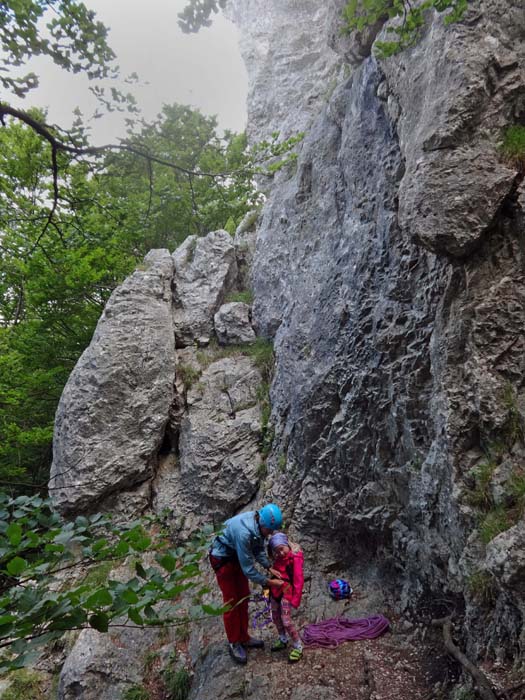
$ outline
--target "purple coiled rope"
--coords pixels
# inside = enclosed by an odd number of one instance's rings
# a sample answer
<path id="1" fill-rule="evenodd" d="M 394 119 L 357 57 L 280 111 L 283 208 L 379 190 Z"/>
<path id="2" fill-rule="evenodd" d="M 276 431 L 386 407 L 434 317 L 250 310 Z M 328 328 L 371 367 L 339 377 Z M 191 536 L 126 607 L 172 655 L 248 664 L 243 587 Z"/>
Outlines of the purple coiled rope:
<path id="1" fill-rule="evenodd" d="M 390 623 L 388 619 L 382 615 L 373 615 L 365 618 L 353 619 L 341 617 L 331 618 L 317 623 L 313 623 L 305 627 L 301 635 L 305 646 L 313 648 L 334 648 L 346 641 L 355 641 L 376 638 L 388 630 Z"/>

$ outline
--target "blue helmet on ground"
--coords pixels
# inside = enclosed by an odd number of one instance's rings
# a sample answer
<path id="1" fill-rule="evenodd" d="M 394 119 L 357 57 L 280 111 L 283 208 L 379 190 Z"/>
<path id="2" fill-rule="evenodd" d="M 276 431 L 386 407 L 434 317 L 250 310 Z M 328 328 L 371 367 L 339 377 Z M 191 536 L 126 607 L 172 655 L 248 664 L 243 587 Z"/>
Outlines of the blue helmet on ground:
<path id="1" fill-rule="evenodd" d="M 276 504 L 270 503 L 259 510 L 259 522 L 261 526 L 273 531 L 280 529 L 282 525 L 283 519 L 280 508 Z"/>

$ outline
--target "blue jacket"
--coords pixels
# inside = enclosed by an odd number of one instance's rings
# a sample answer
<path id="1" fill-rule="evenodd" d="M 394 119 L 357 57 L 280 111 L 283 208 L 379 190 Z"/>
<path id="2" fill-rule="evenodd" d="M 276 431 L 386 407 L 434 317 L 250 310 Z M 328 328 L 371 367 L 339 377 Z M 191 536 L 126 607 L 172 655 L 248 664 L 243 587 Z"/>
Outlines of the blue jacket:
<path id="1" fill-rule="evenodd" d="M 246 577 L 257 584 L 265 585 L 269 576 L 261 574 L 254 566 L 254 559 L 265 569 L 270 568 L 270 562 L 265 552 L 264 545 L 264 538 L 255 519 L 256 511 L 251 511 L 236 515 L 226 521 L 223 531 L 212 543 L 211 554 L 217 557 L 232 557 L 237 555 L 241 568 Z"/>

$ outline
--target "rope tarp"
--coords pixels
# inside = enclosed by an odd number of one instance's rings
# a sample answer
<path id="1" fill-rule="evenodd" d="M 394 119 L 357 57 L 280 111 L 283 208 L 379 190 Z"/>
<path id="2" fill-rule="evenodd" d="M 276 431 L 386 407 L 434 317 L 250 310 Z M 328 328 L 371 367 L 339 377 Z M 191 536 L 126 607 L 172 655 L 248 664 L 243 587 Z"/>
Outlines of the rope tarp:
<path id="1" fill-rule="evenodd" d="M 382 615 L 373 615 L 364 618 L 352 619 L 341 617 L 332 618 L 307 625 L 302 632 L 302 639 L 306 647 L 334 648 L 347 641 L 353 641 L 371 639 L 378 637 L 388 630 L 390 623 L 388 619 Z"/>

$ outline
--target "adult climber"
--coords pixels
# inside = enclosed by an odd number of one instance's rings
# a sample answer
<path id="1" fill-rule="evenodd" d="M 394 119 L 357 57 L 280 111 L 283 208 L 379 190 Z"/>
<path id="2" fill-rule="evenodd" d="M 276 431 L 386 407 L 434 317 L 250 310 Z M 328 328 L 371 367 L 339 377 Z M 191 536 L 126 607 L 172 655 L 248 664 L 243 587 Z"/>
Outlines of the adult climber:
<path id="1" fill-rule="evenodd" d="M 246 649 L 263 647 L 265 642 L 249 635 L 248 599 L 250 592 L 248 580 L 266 587 L 278 587 L 283 585 L 279 573 L 271 569 L 264 545 L 265 538 L 282 526 L 282 512 L 276 504 L 270 503 L 258 510 L 241 513 L 227 520 L 223 530 L 213 541 L 210 549 L 209 558 L 223 596 L 224 603 L 232 607 L 223 615 L 224 625 L 229 644 L 229 652 L 235 662 L 242 664 L 248 663 Z M 255 562 L 267 571 L 265 575 L 256 569 Z"/>

